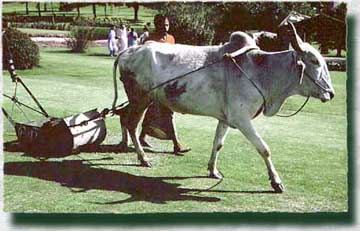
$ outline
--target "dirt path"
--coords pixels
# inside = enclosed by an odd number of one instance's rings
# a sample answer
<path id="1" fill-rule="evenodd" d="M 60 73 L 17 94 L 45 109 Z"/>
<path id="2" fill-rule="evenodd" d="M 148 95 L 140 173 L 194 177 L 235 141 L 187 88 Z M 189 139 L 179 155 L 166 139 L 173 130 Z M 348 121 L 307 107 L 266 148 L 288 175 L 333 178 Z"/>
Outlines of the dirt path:
<path id="1" fill-rule="evenodd" d="M 41 47 L 66 47 L 67 42 L 68 38 L 54 37 L 31 37 L 31 39 L 35 42 Z M 106 47 L 107 45 L 107 40 L 97 40 L 92 42 L 96 46 Z"/>

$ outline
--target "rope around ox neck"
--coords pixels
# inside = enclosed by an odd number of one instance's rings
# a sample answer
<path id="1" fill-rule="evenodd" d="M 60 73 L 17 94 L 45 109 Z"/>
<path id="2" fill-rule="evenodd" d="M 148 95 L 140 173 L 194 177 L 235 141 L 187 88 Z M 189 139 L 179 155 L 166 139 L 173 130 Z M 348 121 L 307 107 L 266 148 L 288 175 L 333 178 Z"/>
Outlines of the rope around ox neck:
<path id="1" fill-rule="evenodd" d="M 263 106 L 265 109 L 266 104 L 266 100 L 264 95 L 260 89 L 257 85 L 243 69 L 236 61 L 232 55 L 230 54 L 225 54 L 224 57 L 226 58 L 230 58 L 235 65 L 245 76 L 250 82 L 257 90 L 262 97 L 263 101 Z M 310 98 L 310 96 L 309 95 L 302 105 L 297 111 L 293 113 L 288 115 L 284 115 L 278 114 L 276 116 L 285 118 L 294 116 L 300 112 L 305 106 L 309 100 Z"/>

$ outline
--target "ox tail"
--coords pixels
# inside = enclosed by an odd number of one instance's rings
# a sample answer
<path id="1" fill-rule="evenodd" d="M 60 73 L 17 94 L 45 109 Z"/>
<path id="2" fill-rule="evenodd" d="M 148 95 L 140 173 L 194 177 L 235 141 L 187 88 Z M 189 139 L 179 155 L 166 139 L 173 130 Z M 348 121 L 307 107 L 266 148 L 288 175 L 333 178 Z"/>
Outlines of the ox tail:
<path id="1" fill-rule="evenodd" d="M 115 105 L 117 104 L 118 94 L 117 90 L 118 90 L 117 84 L 117 80 L 116 73 L 119 62 L 120 55 L 121 56 L 124 52 L 124 51 L 120 53 L 115 60 L 113 66 L 113 75 L 114 93 L 114 98 L 112 106 L 112 109 L 113 113 L 120 115 L 120 111 L 122 110 L 124 106 L 130 102 L 128 101 L 126 101 L 120 104 L 121 105 Z"/>
<path id="2" fill-rule="evenodd" d="M 114 98 L 112 106 L 113 110 L 115 108 L 117 101 L 118 98 L 117 85 L 116 73 L 119 60 L 120 55 L 119 54 L 115 60 L 113 67 L 113 76 L 114 92 Z"/>
<path id="3" fill-rule="evenodd" d="M 118 99 L 117 84 L 116 74 L 117 68 L 119 61 L 121 55 L 125 53 L 126 50 L 124 50 L 119 53 L 119 54 L 116 58 L 113 65 L 113 75 L 114 91 L 114 98 L 112 108 L 115 109 L 117 100 Z M 126 102 L 122 104 L 122 105 L 126 103 Z"/>

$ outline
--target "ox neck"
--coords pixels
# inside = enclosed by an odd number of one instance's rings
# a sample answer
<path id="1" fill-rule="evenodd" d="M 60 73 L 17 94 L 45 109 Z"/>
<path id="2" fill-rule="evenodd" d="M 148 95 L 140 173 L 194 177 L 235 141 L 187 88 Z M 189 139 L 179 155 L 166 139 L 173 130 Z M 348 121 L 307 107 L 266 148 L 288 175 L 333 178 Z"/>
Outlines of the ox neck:
<path id="1" fill-rule="evenodd" d="M 260 52 L 255 53 L 253 62 L 254 61 L 255 65 L 262 67 L 261 73 L 259 73 L 257 82 L 258 82 L 265 99 L 264 116 L 274 116 L 278 112 L 285 101 L 289 96 L 296 94 L 295 90 L 296 88 L 298 72 L 296 66 L 296 51 L 266 52 L 260 51 Z"/>

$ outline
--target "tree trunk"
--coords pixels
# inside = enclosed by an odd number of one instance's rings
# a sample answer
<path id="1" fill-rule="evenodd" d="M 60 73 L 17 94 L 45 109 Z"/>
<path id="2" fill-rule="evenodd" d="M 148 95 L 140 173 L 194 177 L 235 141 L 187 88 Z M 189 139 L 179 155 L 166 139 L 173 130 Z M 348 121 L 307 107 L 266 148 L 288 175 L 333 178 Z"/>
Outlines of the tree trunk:
<path id="1" fill-rule="evenodd" d="M 77 17 L 80 17 L 80 7 L 81 6 L 77 5 Z"/>
<path id="2" fill-rule="evenodd" d="M 338 47 L 337 50 L 337 54 L 336 55 L 337 57 L 341 57 L 341 51 L 342 49 Z"/>
<path id="3" fill-rule="evenodd" d="M 47 4 L 48 3 L 44 2 L 44 12 L 47 12 Z"/>
<path id="4" fill-rule="evenodd" d="M 53 3 L 54 2 L 50 2 L 51 8 L 51 12 L 53 13 L 54 12 Z"/>
<path id="5" fill-rule="evenodd" d="M 105 18 L 107 15 L 107 3 L 105 3 L 104 8 Z"/>
<path id="6" fill-rule="evenodd" d="M 96 17 L 96 4 L 94 3 L 92 4 L 93 8 L 93 13 L 95 19 Z"/>
<path id="7" fill-rule="evenodd" d="M 138 21 L 138 17 L 139 5 L 138 3 L 134 3 L 133 7 L 134 9 L 134 22 L 137 22 Z"/>
<path id="8" fill-rule="evenodd" d="M 29 13 L 29 3 L 27 2 L 25 2 L 26 14 L 27 16 Z"/>
<path id="9" fill-rule="evenodd" d="M 41 10 L 40 3 L 38 3 L 37 2 L 36 7 L 38 11 L 38 16 L 41 17 Z"/>

